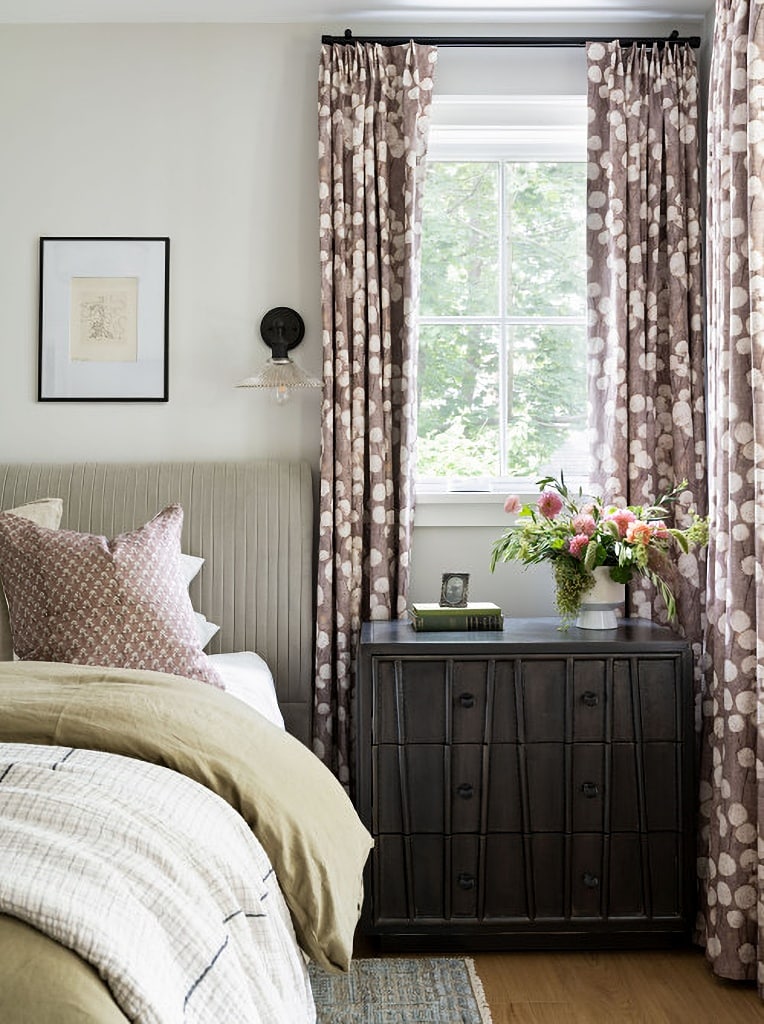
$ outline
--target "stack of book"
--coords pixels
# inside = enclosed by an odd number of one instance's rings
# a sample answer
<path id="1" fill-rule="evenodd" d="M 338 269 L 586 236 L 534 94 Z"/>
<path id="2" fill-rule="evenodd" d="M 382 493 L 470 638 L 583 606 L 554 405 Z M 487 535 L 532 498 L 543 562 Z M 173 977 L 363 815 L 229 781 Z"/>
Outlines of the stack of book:
<path id="1" fill-rule="evenodd" d="M 436 603 L 411 603 L 410 615 L 413 628 L 417 631 L 454 631 L 499 630 L 503 629 L 503 616 L 499 606 L 490 603 L 470 603 L 460 608 L 442 606 Z"/>

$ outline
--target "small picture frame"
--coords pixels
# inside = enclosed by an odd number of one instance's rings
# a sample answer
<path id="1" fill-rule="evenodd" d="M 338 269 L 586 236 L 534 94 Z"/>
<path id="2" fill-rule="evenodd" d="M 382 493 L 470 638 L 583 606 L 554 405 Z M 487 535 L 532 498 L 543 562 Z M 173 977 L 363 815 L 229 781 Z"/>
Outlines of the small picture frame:
<path id="1" fill-rule="evenodd" d="M 41 237 L 40 242 L 38 401 L 115 402 L 168 402 L 168 325 L 169 237 Z"/>
<path id="2" fill-rule="evenodd" d="M 469 573 L 443 573 L 442 578 L 440 599 L 439 603 L 441 607 L 462 608 L 467 606 L 469 593 Z"/>

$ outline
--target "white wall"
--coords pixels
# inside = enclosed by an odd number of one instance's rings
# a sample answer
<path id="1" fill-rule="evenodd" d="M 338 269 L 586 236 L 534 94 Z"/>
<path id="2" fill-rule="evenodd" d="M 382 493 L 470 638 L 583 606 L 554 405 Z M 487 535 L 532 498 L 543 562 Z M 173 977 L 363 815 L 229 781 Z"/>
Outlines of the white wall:
<path id="1" fill-rule="evenodd" d="M 306 370 L 320 372 L 320 302 L 316 213 L 316 77 L 321 32 L 343 33 L 344 25 L 170 25 L 0 26 L 0 461 L 112 460 L 303 457 L 319 467 L 319 392 L 310 392 L 279 408 L 262 395 L 231 386 L 254 371 L 268 353 L 257 332 L 261 315 L 273 305 L 291 305 L 304 315 L 308 335 L 297 353 Z M 43 236 L 169 235 L 171 242 L 170 325 L 170 400 L 168 404 L 36 403 L 38 271 L 38 237 Z M 437 599 L 442 571 L 470 571 L 473 598 L 497 601 L 510 614 L 552 614 L 551 586 L 544 570 L 524 572 L 515 566 L 501 566 L 493 578 L 487 570 L 491 543 L 504 524 L 499 497 L 488 507 L 420 507 L 414 541 L 412 599 Z M 584 50 L 441 49 L 437 83 L 440 94 L 575 93 L 584 90 Z M 478 34 L 618 35 L 702 31 L 702 22 L 637 24 L 479 27 Z M 357 33 L 463 34 L 452 26 L 363 24 Z"/>
<path id="2" fill-rule="evenodd" d="M 306 369 L 320 371 L 318 248 L 316 224 L 316 32 L 307 26 L 154 26 L 0 27 L 0 414 L 0 461 L 276 456 L 318 458 L 319 392 L 314 391 L 282 409 L 271 404 L 263 394 L 231 387 L 260 364 L 270 352 L 259 337 L 259 319 L 270 306 L 291 305 L 303 313 L 308 331 L 298 354 Z M 36 403 L 38 236 L 163 235 L 170 236 L 170 400 L 168 404 Z"/>

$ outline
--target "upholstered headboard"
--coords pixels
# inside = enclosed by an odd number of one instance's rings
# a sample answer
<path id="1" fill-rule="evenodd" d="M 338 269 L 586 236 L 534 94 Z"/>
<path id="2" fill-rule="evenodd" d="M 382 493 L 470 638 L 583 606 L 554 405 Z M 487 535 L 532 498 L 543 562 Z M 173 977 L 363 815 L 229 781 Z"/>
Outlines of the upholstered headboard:
<path id="1" fill-rule="evenodd" d="M 179 501 L 184 510 L 183 551 L 207 560 L 190 591 L 194 607 L 222 628 L 207 648 L 211 653 L 254 650 L 269 662 L 288 730 L 309 745 L 312 703 L 313 597 L 313 495 L 309 463 L 265 460 L 239 463 L 43 464 L 0 464 L 0 510 L 40 497 L 63 498 L 62 528 L 113 536 L 140 526 L 168 504 Z"/>

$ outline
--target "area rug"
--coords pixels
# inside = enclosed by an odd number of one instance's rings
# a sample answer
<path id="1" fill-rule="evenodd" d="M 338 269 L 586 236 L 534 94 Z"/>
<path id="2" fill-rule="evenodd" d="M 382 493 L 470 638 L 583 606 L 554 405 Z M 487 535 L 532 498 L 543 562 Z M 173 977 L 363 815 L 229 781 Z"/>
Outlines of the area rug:
<path id="1" fill-rule="evenodd" d="M 491 1017 L 480 980 L 470 958 L 432 957 L 428 958 L 386 958 L 354 959 L 347 975 L 330 974 L 311 964 L 310 976 L 317 1008 L 317 1024 L 491 1024 Z"/>

